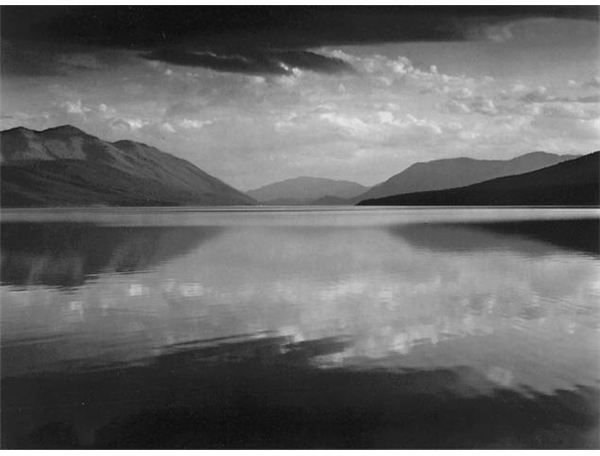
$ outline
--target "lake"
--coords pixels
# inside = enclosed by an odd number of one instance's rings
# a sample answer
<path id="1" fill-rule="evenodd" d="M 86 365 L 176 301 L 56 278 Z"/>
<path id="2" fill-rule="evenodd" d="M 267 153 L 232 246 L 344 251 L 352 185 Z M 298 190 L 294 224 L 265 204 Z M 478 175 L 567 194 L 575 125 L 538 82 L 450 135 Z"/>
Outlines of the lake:
<path id="1" fill-rule="evenodd" d="M 1 427 L 3 448 L 598 448 L 600 444 L 600 288 L 599 209 L 552 208 L 178 208 L 174 209 L 124 208 L 3 210 L 1 238 Z"/>

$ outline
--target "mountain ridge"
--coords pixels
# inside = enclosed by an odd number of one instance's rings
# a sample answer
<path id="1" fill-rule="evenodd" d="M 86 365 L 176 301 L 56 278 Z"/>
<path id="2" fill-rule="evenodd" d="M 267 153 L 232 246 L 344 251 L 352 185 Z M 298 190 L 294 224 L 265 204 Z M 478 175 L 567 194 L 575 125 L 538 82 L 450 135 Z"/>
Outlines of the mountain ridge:
<path id="1" fill-rule="evenodd" d="M 469 185 L 495 178 L 528 172 L 578 157 L 580 155 L 561 155 L 540 151 L 534 151 L 505 160 L 487 159 L 480 159 L 468 157 L 445 158 L 415 163 L 353 199 L 353 203 L 368 199 L 372 199 L 406 193 L 447 189 Z"/>
<path id="2" fill-rule="evenodd" d="M 600 150 L 595 152 L 533 171 L 516 175 L 505 176 L 466 186 L 434 191 L 408 193 L 360 201 L 357 205 L 499 205 L 567 205 L 596 206 L 600 205 Z"/>
<path id="3" fill-rule="evenodd" d="M 247 194 L 264 204 L 311 204 L 315 201 L 325 197 L 346 198 L 350 198 L 366 191 L 369 188 L 353 181 L 309 176 L 299 176 L 271 183 L 255 189 L 247 191 Z"/>
<path id="4" fill-rule="evenodd" d="M 0 158 L 2 176 L 1 189 L 1 203 L 3 207 L 75 205 L 114 205 L 121 206 L 134 205 L 243 205 L 256 204 L 253 199 L 187 161 L 151 146 L 129 140 L 105 141 L 71 125 L 63 125 L 39 131 L 18 127 L 0 132 Z"/>

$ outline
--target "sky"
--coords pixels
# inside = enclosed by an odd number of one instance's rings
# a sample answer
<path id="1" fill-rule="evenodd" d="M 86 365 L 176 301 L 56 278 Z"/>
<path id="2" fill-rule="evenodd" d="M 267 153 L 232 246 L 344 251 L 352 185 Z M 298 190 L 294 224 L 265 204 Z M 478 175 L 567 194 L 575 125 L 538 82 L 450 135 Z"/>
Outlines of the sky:
<path id="1" fill-rule="evenodd" d="M 538 149 L 555 153 L 589 153 L 600 148 L 600 32 L 598 7 L 437 6 L 363 7 L 149 7 L 3 6 L 0 11 L 1 40 L 0 130 L 20 126 L 39 130 L 69 123 L 105 140 L 131 139 L 152 145 L 189 161 L 239 189 L 246 190 L 300 175 L 352 180 L 367 186 L 379 183 L 415 162 L 462 156 L 506 159 Z"/>

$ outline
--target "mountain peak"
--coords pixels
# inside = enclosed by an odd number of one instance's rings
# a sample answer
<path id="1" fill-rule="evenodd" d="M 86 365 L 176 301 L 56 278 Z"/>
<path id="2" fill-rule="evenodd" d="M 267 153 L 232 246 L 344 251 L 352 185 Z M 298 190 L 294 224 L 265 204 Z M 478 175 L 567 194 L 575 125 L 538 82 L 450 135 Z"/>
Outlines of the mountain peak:
<path id="1" fill-rule="evenodd" d="M 261 202 L 265 203 L 290 204 L 308 204 L 317 199 L 325 197 L 335 197 L 341 199 L 354 197 L 364 192 L 367 188 L 355 182 L 308 176 L 300 176 L 275 182 L 253 190 L 250 190 L 246 193 Z"/>
<path id="2" fill-rule="evenodd" d="M 541 157 L 549 157 L 556 156 L 556 154 L 551 153 L 544 151 L 535 151 L 527 153 L 515 157 L 511 160 L 516 160 L 524 158 Z"/>
<path id="3" fill-rule="evenodd" d="M 81 135 L 90 136 L 80 129 L 76 127 L 68 124 L 58 126 L 49 128 L 42 131 L 39 133 L 46 134 L 50 133 L 53 134 L 57 134 L 71 136 L 83 136 Z"/>
<path id="4" fill-rule="evenodd" d="M 142 154 L 130 153 L 70 125 L 62 125 L 41 131 L 30 130 L 22 128 L 15 134 L 1 135 L 0 162 L 2 166 L 1 194 L 3 206 L 50 206 L 99 204 L 124 206 L 153 205 L 245 205 L 255 203 L 251 198 L 203 171 L 191 163 L 151 147 Z"/>
<path id="5" fill-rule="evenodd" d="M 4 134 L 19 133 L 26 134 L 30 133 L 34 133 L 35 131 L 22 126 L 17 126 L 19 127 L 15 127 L 1 131 L 0 133 Z"/>
<path id="6" fill-rule="evenodd" d="M 552 153 L 540 150 L 538 150 L 536 151 L 529 152 L 521 155 L 519 156 L 537 155 L 557 155 Z M 519 158 L 517 157 L 516 157 L 514 158 Z"/>
<path id="7" fill-rule="evenodd" d="M 9 133 L 16 132 L 28 134 L 58 134 L 62 136 L 90 136 L 89 134 L 74 126 L 69 124 L 65 124 L 58 126 L 52 127 L 42 130 L 36 130 L 22 126 L 15 127 L 1 131 L 0 133 Z"/>

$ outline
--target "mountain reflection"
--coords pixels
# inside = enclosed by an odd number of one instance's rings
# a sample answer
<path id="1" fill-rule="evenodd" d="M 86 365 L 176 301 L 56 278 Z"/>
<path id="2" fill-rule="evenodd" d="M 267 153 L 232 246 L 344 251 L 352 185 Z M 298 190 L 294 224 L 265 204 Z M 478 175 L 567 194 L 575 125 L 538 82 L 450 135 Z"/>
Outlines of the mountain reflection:
<path id="1" fill-rule="evenodd" d="M 2 286 L 2 444 L 9 447 L 201 448 L 522 447 L 586 447 L 598 445 L 598 332 L 600 328 L 597 220 L 534 220 L 486 222 L 423 211 L 412 215 L 393 210 L 373 223 L 371 211 L 341 214 L 325 220 L 310 214 L 259 214 L 248 225 L 246 215 L 190 214 L 171 216 L 188 227 L 143 228 L 106 226 L 102 223 L 7 224 L 2 233 L 2 280 L 11 286 Z"/>
<path id="2" fill-rule="evenodd" d="M 36 285 L 44 285 L 58 287 L 70 287 L 81 286 L 90 278 L 101 273 L 127 273 L 148 269 L 189 252 L 202 243 L 217 236 L 224 228 L 220 227 L 170 227 L 106 226 L 82 223 L 3 223 L 1 227 L 1 268 L 0 277 L 2 284 L 21 286 Z"/>
<path id="3" fill-rule="evenodd" d="M 417 248 L 443 252 L 478 251 L 492 250 L 497 251 L 510 251 L 530 256 L 536 256 L 550 254 L 560 250 L 568 250 L 593 256 L 600 256 L 600 219 L 564 219 L 562 220 L 534 220 L 483 222 L 445 223 L 414 223 L 396 226 L 389 229 L 392 234 L 399 236 Z"/>

